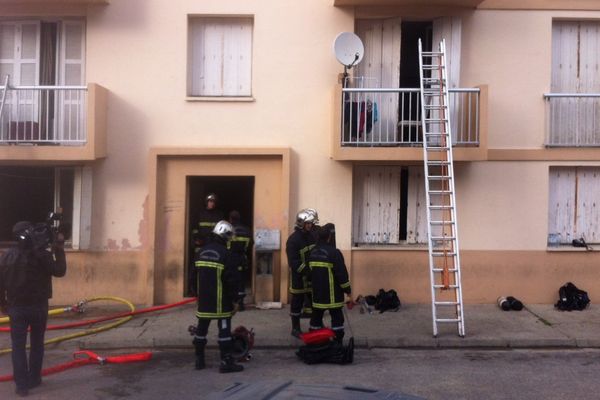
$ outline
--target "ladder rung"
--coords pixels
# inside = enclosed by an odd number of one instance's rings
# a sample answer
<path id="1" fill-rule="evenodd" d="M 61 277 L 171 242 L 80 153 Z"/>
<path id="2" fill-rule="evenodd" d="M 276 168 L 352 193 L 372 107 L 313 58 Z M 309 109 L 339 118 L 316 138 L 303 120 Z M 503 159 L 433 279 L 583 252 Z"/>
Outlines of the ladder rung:
<path id="1" fill-rule="evenodd" d="M 441 166 L 450 165 L 450 162 L 448 161 L 428 161 L 427 164 L 429 166 Z"/>
<path id="2" fill-rule="evenodd" d="M 434 257 L 454 257 L 458 254 L 455 252 L 433 252 L 430 254 Z"/>
<path id="3" fill-rule="evenodd" d="M 431 239 L 433 241 L 450 241 L 455 239 L 455 237 L 453 236 L 440 236 L 436 237 L 432 236 Z"/>
<path id="4" fill-rule="evenodd" d="M 442 69 L 445 68 L 443 65 L 429 64 L 425 64 L 421 67 L 423 67 L 423 70 L 434 70 L 442 68 Z"/>
<path id="5" fill-rule="evenodd" d="M 430 224 L 433 225 L 452 225 L 456 222 L 452 221 L 431 221 Z"/>
<path id="6" fill-rule="evenodd" d="M 421 54 L 424 55 L 430 56 L 435 55 L 441 55 L 445 54 L 443 52 L 431 51 L 422 51 Z"/>
<path id="7" fill-rule="evenodd" d="M 434 190 L 430 190 L 429 192 L 430 196 L 431 194 L 436 195 L 449 195 L 453 193 L 452 191 Z"/>
<path id="8" fill-rule="evenodd" d="M 458 289 L 459 287 L 459 285 L 439 285 L 435 284 L 437 285 L 433 285 L 434 288 L 439 289 Z"/>
<path id="9" fill-rule="evenodd" d="M 448 122 L 448 119 L 431 119 L 425 118 L 425 123 L 444 123 Z"/>
<path id="10" fill-rule="evenodd" d="M 454 323 L 461 322 L 461 319 L 459 318 L 455 319 L 436 319 L 436 322 L 445 323 Z"/>
<path id="11" fill-rule="evenodd" d="M 441 181 L 453 179 L 452 178 L 451 176 L 428 176 L 428 179 L 431 180 L 437 180 Z"/>
<path id="12" fill-rule="evenodd" d="M 426 105 L 424 106 L 426 110 L 440 110 L 448 108 L 445 106 L 447 105 Z"/>
<path id="13" fill-rule="evenodd" d="M 435 272 L 442 272 L 445 270 L 442 268 L 433 268 L 432 271 Z M 450 268 L 446 270 L 449 272 L 456 272 L 459 270 L 456 268 Z"/>
<path id="14" fill-rule="evenodd" d="M 436 305 L 443 306 L 453 306 L 461 304 L 457 301 L 437 301 L 433 303 Z"/>
<path id="15" fill-rule="evenodd" d="M 444 205 L 431 205 L 430 204 L 429 209 L 434 210 L 450 210 L 454 209 L 454 206 Z"/>
<path id="16" fill-rule="evenodd" d="M 432 133 L 428 132 L 424 135 L 427 137 L 428 136 L 440 137 L 449 136 L 449 133 Z"/>
<path id="17" fill-rule="evenodd" d="M 449 151 L 450 147 L 449 146 L 443 147 L 438 147 L 440 146 L 434 147 L 429 147 L 428 145 L 427 150 L 430 151 L 438 152 L 445 151 Z"/>

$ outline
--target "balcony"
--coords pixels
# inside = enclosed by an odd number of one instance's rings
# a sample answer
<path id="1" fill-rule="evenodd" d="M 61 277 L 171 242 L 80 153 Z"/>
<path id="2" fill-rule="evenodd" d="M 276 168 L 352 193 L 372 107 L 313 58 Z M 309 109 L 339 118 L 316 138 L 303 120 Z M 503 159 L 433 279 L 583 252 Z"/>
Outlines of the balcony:
<path id="1" fill-rule="evenodd" d="M 107 90 L 100 86 L 92 83 L 87 86 L 12 86 L 0 86 L 0 160 L 41 161 L 67 160 L 80 161 L 90 161 L 106 156 L 106 106 Z"/>
<path id="2" fill-rule="evenodd" d="M 334 6 L 401 6 L 405 7 L 407 6 L 452 7 L 475 8 L 483 2 L 483 0 L 429 0 L 424 4 L 423 0 L 334 0 Z"/>
<path id="3" fill-rule="evenodd" d="M 339 91 L 336 100 L 336 124 L 332 146 L 332 157 L 337 160 L 376 161 L 388 160 L 423 161 L 421 118 L 420 89 L 406 88 L 342 88 L 338 86 Z M 487 156 L 487 144 L 485 127 L 487 123 L 487 85 L 476 88 L 457 88 L 449 90 L 449 105 L 452 140 L 455 160 L 485 160 Z"/>
<path id="4" fill-rule="evenodd" d="M 546 105 L 547 124 L 546 147 L 600 147 L 600 94 L 596 93 L 553 93 L 549 94 L 544 94 Z"/>

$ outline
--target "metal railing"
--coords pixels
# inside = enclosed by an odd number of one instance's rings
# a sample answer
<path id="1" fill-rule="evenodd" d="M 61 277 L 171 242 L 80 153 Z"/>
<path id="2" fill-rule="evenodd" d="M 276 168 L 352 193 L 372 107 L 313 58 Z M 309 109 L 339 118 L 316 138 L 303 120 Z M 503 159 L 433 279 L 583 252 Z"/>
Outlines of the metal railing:
<path id="1" fill-rule="evenodd" d="M 547 105 L 547 133 L 545 146 L 549 147 L 596 147 L 600 146 L 600 93 L 548 93 L 543 95 Z"/>
<path id="2" fill-rule="evenodd" d="M 389 146 L 422 146 L 422 140 L 420 96 L 420 88 L 342 88 L 343 96 L 341 130 L 341 146 L 364 146 L 368 147 Z M 479 102 L 480 88 L 457 88 L 449 90 L 449 103 L 452 138 L 453 146 L 479 146 Z"/>
<path id="3" fill-rule="evenodd" d="M 47 144 L 70 145 L 84 145 L 87 140 L 86 114 L 87 104 L 87 87 L 83 86 L 13 86 L 6 84 L 0 87 L 0 97 L 2 101 L 0 105 L 0 144 Z"/>

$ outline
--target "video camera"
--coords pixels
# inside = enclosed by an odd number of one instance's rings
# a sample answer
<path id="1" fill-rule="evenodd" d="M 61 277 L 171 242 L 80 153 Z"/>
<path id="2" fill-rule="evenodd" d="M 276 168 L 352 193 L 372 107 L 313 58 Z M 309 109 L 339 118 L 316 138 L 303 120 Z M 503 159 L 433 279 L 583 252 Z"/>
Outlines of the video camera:
<path id="1" fill-rule="evenodd" d="M 51 245 L 56 241 L 57 235 L 60 231 L 62 233 L 60 229 L 60 223 L 63 217 L 62 212 L 49 212 L 45 222 L 34 223 L 27 229 L 18 235 L 17 240 L 24 241 L 30 240 L 32 247 L 39 249 L 44 249 Z"/>

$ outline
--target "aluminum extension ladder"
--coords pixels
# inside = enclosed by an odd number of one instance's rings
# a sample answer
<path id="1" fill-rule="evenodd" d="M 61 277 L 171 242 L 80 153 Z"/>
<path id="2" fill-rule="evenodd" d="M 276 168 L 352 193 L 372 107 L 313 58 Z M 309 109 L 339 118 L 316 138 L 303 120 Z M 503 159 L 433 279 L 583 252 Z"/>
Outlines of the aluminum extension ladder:
<path id="1" fill-rule="evenodd" d="M 452 142 L 448 96 L 446 61 L 445 40 L 441 40 L 438 51 L 424 52 L 420 38 L 418 44 L 419 51 L 420 77 L 421 111 L 424 157 L 425 184 L 427 207 L 429 259 L 432 301 L 433 336 L 438 337 L 438 323 L 456 323 L 459 337 L 465 335 L 458 236 L 452 149 Z"/>

